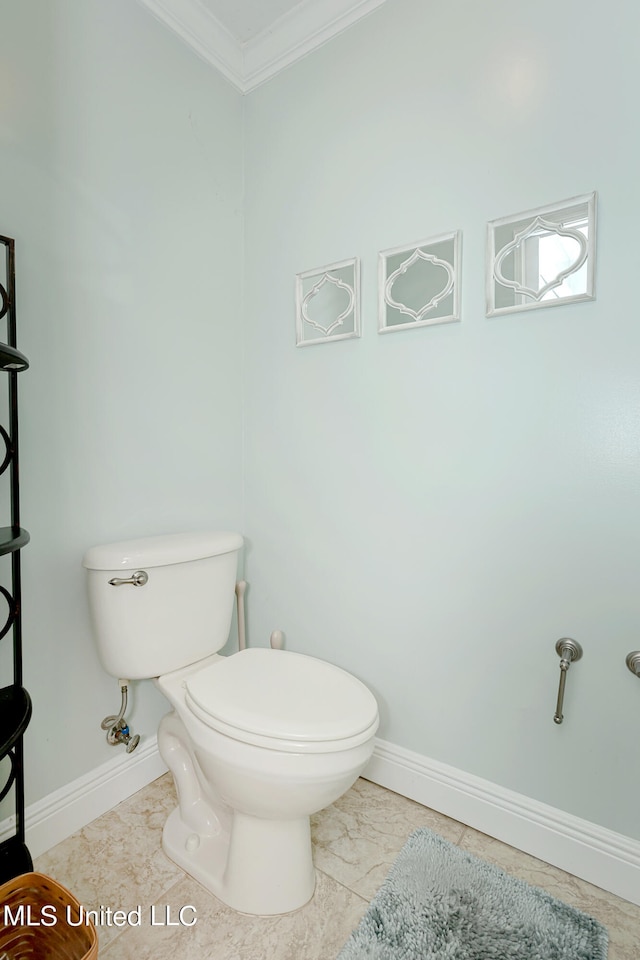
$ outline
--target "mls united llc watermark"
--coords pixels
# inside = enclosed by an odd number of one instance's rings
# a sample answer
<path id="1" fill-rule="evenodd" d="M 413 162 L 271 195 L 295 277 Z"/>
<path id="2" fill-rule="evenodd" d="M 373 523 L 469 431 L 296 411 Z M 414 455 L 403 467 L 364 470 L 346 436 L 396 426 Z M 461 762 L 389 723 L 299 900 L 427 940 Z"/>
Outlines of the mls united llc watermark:
<path id="1" fill-rule="evenodd" d="M 79 910 L 71 905 L 42 904 L 36 907 L 31 904 L 21 904 L 13 907 L 6 904 L 0 906 L 0 916 L 3 920 L 5 927 L 52 927 L 60 922 L 72 927 L 87 925 L 91 920 L 97 926 L 112 927 L 141 927 L 145 921 L 150 926 L 192 927 L 197 923 L 196 908 L 192 905 L 184 905 L 179 908 L 155 905 L 145 908 L 139 905 L 130 910 L 118 909 L 102 905 L 94 910 L 88 910 L 80 904 Z"/>

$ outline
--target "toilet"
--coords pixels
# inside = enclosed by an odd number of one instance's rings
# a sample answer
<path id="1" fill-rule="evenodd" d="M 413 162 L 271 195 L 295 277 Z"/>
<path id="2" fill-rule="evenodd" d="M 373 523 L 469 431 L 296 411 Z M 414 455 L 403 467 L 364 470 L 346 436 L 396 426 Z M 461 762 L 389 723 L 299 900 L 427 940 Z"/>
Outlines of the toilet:
<path id="1" fill-rule="evenodd" d="M 245 913 L 263 915 L 287 913 L 304 905 L 313 896 L 315 881 L 310 838 L 310 815 L 337 800 L 355 781 L 372 754 L 378 719 L 377 701 L 364 684 L 340 668 L 311 656 L 269 648 L 245 648 L 227 657 L 219 654 L 229 636 L 234 602 L 237 562 L 244 539 L 236 532 L 215 532 L 166 535 L 93 547 L 84 555 L 93 632 L 103 669 L 122 681 L 152 678 L 173 709 L 160 722 L 157 747 L 175 780 L 179 805 L 168 818 L 163 831 L 163 848 L 168 857 L 230 907 Z"/>

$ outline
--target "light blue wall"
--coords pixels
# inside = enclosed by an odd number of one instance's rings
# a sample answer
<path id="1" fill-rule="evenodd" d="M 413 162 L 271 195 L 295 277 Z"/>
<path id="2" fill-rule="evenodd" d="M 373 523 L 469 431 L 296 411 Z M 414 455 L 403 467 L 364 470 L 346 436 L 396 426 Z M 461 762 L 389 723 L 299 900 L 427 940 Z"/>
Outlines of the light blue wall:
<path id="1" fill-rule="evenodd" d="M 16 238 L 19 345 L 31 359 L 31 369 L 20 378 L 23 520 L 33 539 L 23 554 L 25 682 L 34 699 L 34 716 L 26 736 L 27 798 L 30 804 L 115 755 L 100 730 L 101 719 L 119 708 L 118 684 L 103 673 L 95 655 L 88 622 L 81 559 L 86 548 L 96 543 L 180 529 L 241 527 L 241 347 L 239 298 L 242 231 L 242 103 L 240 95 L 133 0 L 0 0 L 0 231 Z M 167 704 L 149 683 L 136 685 L 131 720 L 138 732 L 152 734 Z"/>
<path id="2" fill-rule="evenodd" d="M 640 440 L 640 326 L 637 321 L 638 130 L 629 99 L 640 83 L 636 45 L 640 13 L 633 3 L 584 5 L 580 0 L 428 4 L 418 0 L 388 0 L 384 7 L 246 97 L 246 517 L 250 642 L 265 645 L 273 628 L 285 630 L 289 648 L 334 660 L 364 679 L 380 699 L 381 737 L 637 838 L 640 771 L 636 761 L 640 687 L 623 665 L 625 654 L 639 646 Z M 596 189 L 599 193 L 597 301 L 488 319 L 484 315 L 484 254 L 486 221 Z M 377 331 L 377 251 L 456 229 L 463 230 L 462 322 L 378 336 Z M 355 255 L 362 259 L 363 339 L 296 349 L 294 328 L 294 274 Z M 554 641 L 568 634 L 584 645 L 584 659 L 569 672 L 564 726 L 552 723 L 559 672 Z"/>
<path id="3" fill-rule="evenodd" d="M 624 666 L 625 653 L 639 646 L 637 584 L 640 505 L 639 335 L 635 304 L 638 137 L 628 99 L 640 80 L 635 45 L 640 15 L 631 3 L 590 7 L 576 1 L 431 5 L 395 0 L 245 98 L 246 207 L 243 203 L 241 96 L 132 0 L 0 0 L 0 225 L 17 240 L 19 341 L 33 365 L 21 379 L 23 518 L 34 539 L 24 554 L 26 682 L 34 697 L 34 717 L 27 736 L 28 801 L 32 803 L 112 756 L 98 722 L 117 707 L 116 685 L 100 670 L 90 638 L 80 559 L 87 546 L 110 539 L 203 526 L 241 528 L 247 536 L 248 624 L 252 644 L 266 644 L 272 628 L 285 629 L 288 647 L 332 659 L 362 677 L 379 697 L 384 738 L 636 837 L 638 686 Z M 597 301 L 488 320 L 483 316 L 485 221 L 594 189 L 599 191 Z M 377 251 L 454 229 L 463 229 L 462 323 L 377 336 Z M 294 273 L 353 255 L 362 258 L 364 338 L 297 350 L 294 344 Z M 552 724 L 559 667 L 553 644 L 563 634 L 580 640 L 586 655 L 570 672 L 564 726 Z M 149 683 L 136 685 L 132 722 L 151 733 L 166 706 Z M 246 283 L 242 283 L 243 209 L 246 215 Z"/>

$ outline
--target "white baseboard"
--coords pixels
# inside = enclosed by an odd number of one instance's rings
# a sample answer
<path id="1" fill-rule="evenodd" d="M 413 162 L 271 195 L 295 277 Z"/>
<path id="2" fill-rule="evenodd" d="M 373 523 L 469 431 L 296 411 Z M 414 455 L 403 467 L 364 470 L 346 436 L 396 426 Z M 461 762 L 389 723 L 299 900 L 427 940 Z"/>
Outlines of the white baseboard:
<path id="1" fill-rule="evenodd" d="M 368 779 L 571 873 L 640 906 L 640 842 L 604 828 L 440 762 L 379 739 L 375 743 L 373 756 L 362 776 Z M 145 739 L 132 755 L 122 752 L 99 767 L 28 807 L 25 816 L 27 845 L 35 858 L 100 816 L 166 772 L 166 766 L 158 753 L 156 736 Z M 0 842 L 14 832 L 14 817 L 0 822 Z"/>
<path id="2" fill-rule="evenodd" d="M 367 779 L 435 810 L 575 875 L 640 906 L 640 842 L 624 836 L 452 767 L 377 738 L 373 756 L 363 775 Z"/>
<path id="3" fill-rule="evenodd" d="M 34 859 L 112 808 L 166 772 L 167 768 L 158 751 L 155 735 L 144 739 L 132 754 L 127 754 L 121 747 L 115 756 L 95 769 L 26 808 L 25 815 L 26 843 Z M 15 827 L 15 817 L 11 816 L 0 823 L 0 842 L 13 834 Z"/>

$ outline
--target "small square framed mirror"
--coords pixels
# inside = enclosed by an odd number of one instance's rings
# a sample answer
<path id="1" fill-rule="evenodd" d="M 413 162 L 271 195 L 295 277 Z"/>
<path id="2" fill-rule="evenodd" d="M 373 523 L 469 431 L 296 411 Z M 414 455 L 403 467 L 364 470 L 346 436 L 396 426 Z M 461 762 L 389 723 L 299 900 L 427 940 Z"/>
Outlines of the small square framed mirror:
<path id="1" fill-rule="evenodd" d="M 553 306 L 595 298 L 595 260 L 596 192 L 488 222 L 486 284 L 487 316 Z"/>
<path id="2" fill-rule="evenodd" d="M 460 257 L 461 235 L 459 231 L 437 236 L 414 244 L 399 246 L 379 253 L 379 332 L 383 333 L 459 320 Z"/>
<path id="3" fill-rule="evenodd" d="M 302 346 L 356 337 L 360 336 L 359 285 L 359 259 L 354 258 L 296 274 L 296 346 Z"/>

